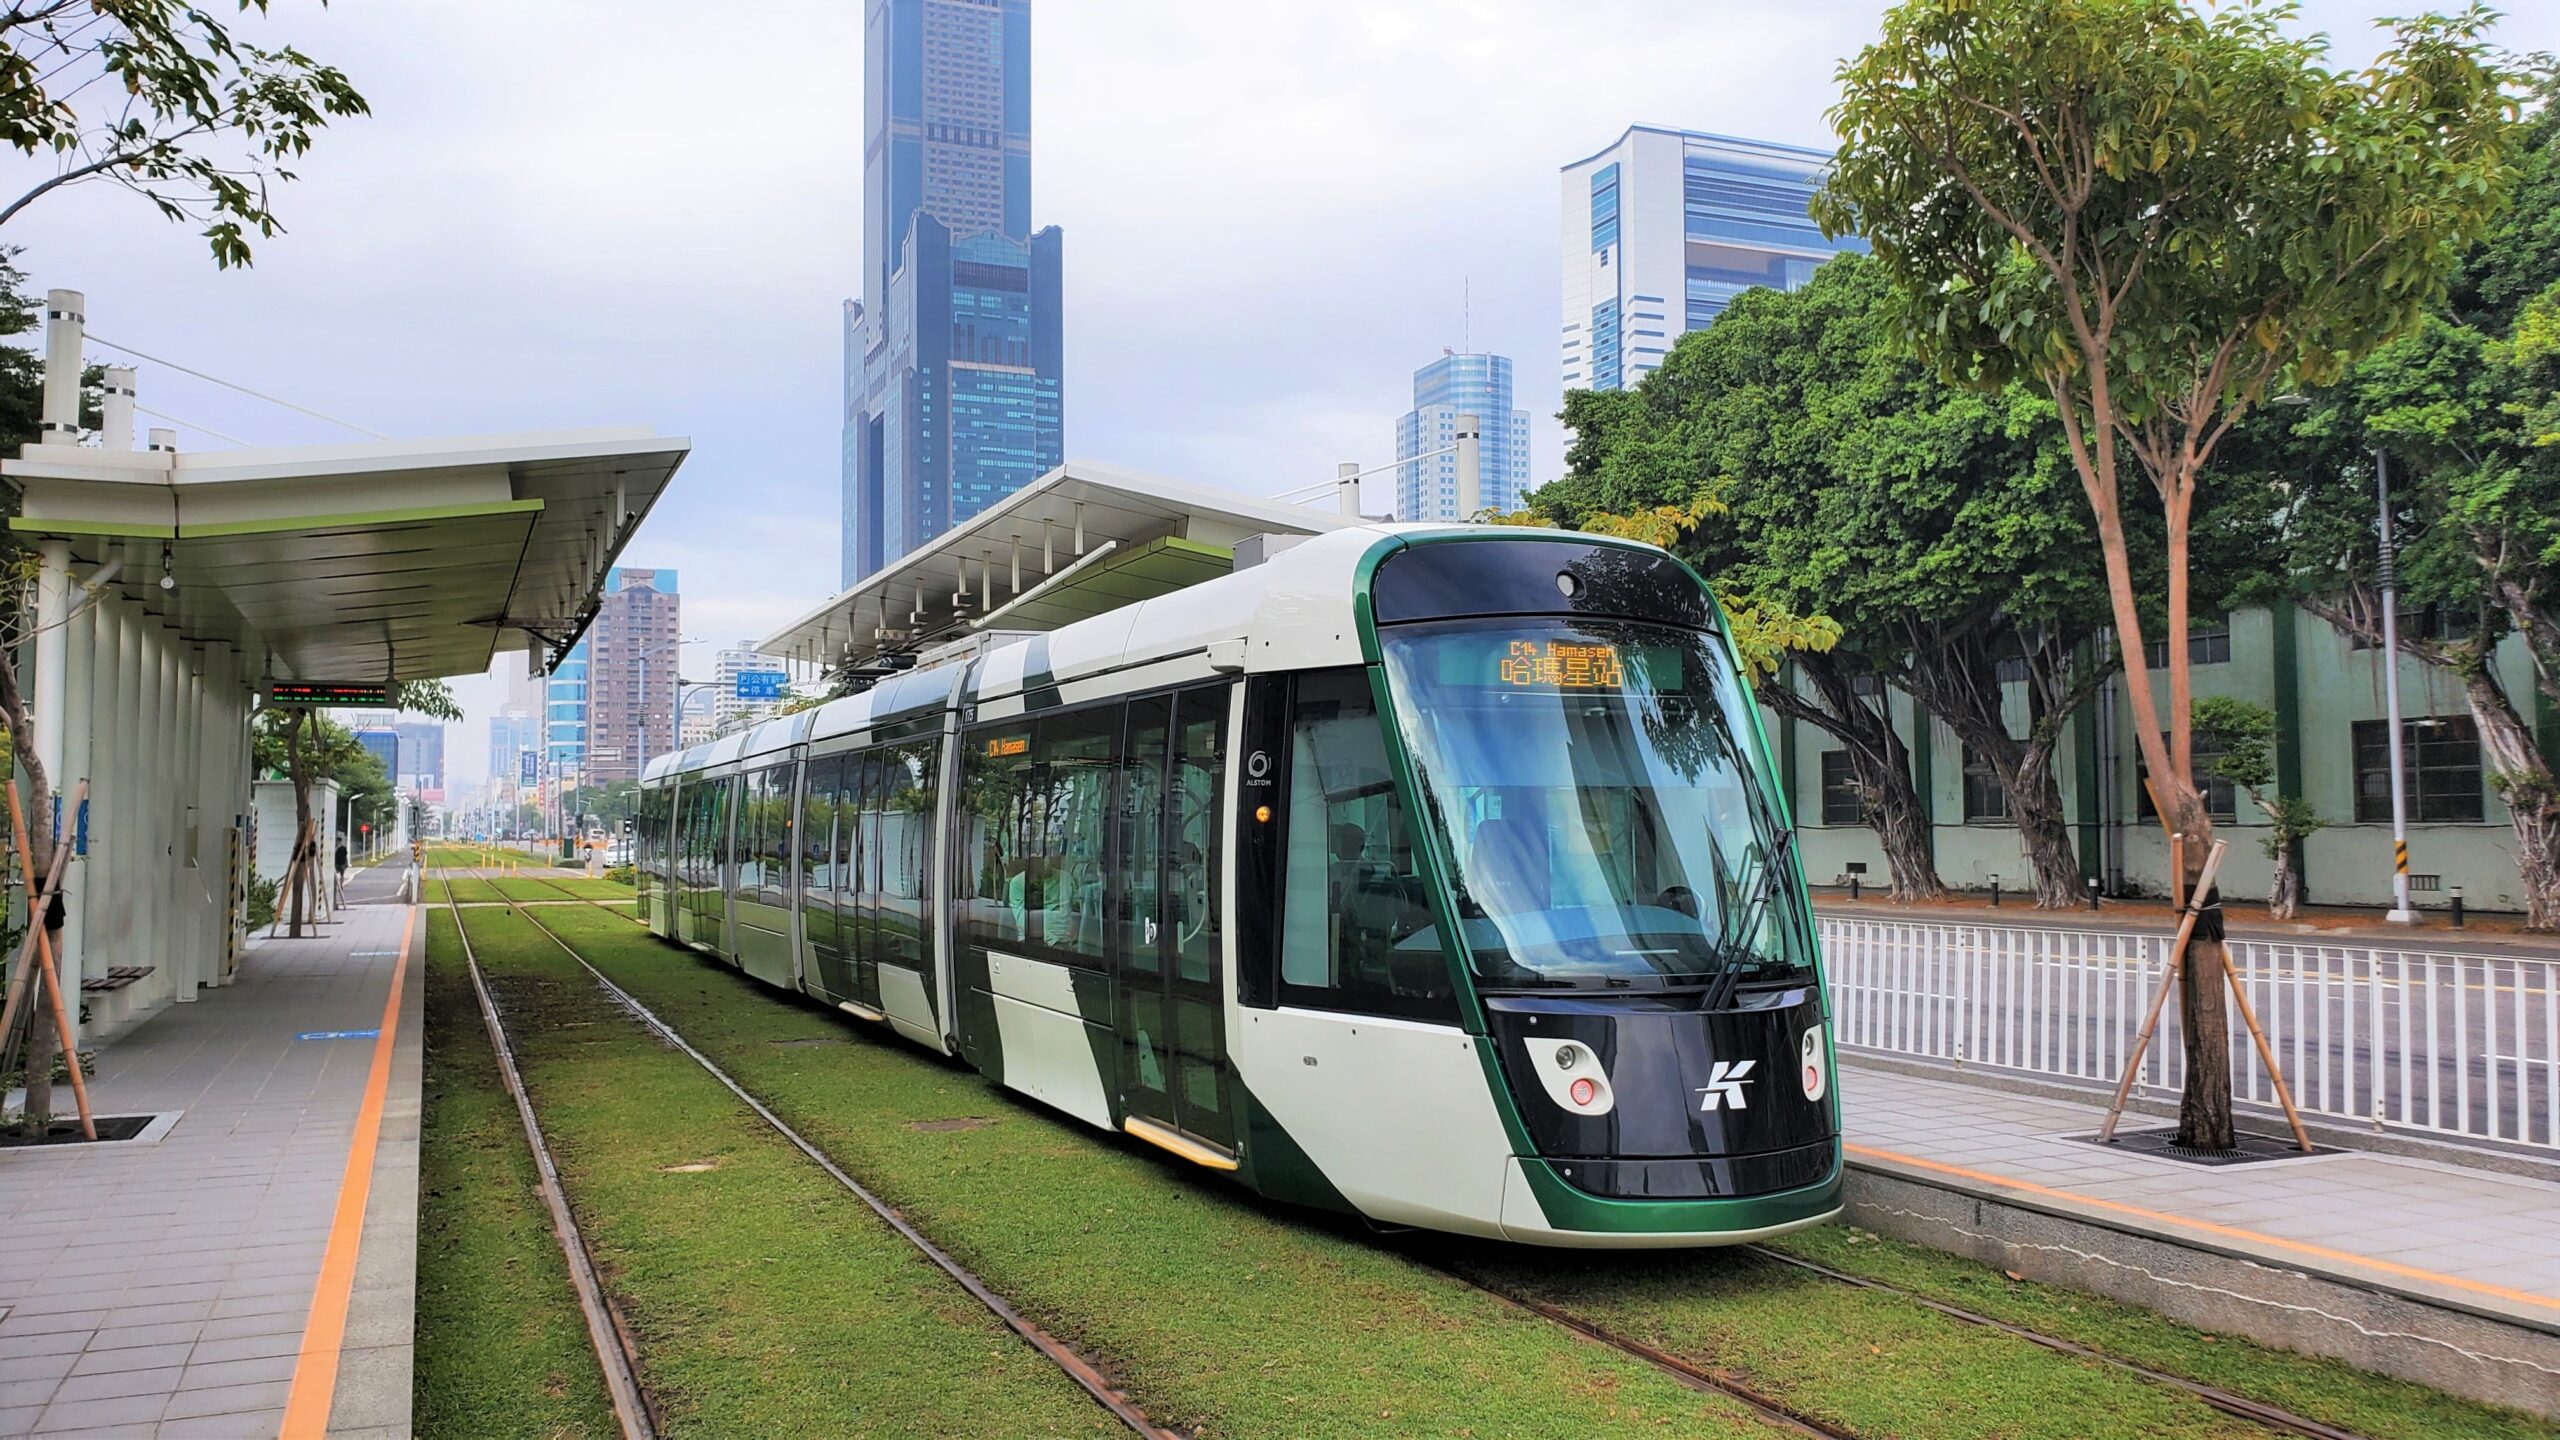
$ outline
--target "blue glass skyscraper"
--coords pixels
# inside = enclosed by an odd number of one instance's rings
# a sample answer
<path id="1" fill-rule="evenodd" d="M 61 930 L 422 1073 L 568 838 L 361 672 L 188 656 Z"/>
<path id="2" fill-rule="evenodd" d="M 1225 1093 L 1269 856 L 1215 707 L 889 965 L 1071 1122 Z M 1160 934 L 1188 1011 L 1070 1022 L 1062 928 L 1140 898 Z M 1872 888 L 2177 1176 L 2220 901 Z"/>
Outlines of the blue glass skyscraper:
<path id="1" fill-rule="evenodd" d="M 1829 152 L 1754 140 L 1637 125 L 1608 149 L 1563 168 L 1564 251 L 1561 356 L 1565 390 L 1631 388 L 1660 364 L 1678 335 L 1706 326 L 1739 294 L 1755 285 L 1794 290 L 1831 254 L 1868 249 L 1855 236 L 1829 241 L 1808 215 L 1808 202 L 1822 184 L 1831 159 Z"/>
<path id="2" fill-rule="evenodd" d="M 1063 459 L 1059 230 L 1030 228 L 1030 0 L 869 0 L 866 7 L 863 296 L 845 306 L 842 571 L 849 585 L 1058 465 Z"/>
<path id="3" fill-rule="evenodd" d="M 1456 455 L 1429 453 L 1448 449 L 1454 443 L 1458 416 L 1471 414 L 1478 418 L 1480 507 L 1500 511 L 1516 510 L 1530 484 L 1529 413 L 1513 407 L 1513 365 L 1507 357 L 1483 353 L 1446 353 L 1414 373 L 1414 408 L 1400 419 L 1397 430 L 1397 519 L 1408 521 L 1462 520 Z"/>

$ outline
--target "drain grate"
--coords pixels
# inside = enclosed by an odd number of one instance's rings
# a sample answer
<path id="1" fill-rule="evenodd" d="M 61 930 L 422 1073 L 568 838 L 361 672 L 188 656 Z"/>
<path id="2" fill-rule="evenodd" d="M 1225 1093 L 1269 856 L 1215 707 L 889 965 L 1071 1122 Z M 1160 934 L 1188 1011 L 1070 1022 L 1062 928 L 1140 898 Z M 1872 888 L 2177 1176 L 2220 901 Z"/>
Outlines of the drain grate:
<path id="1" fill-rule="evenodd" d="M 2236 1148 L 2228 1151 L 2202 1151 L 2175 1145 L 2175 1128 L 2118 1132 L 2112 1144 L 2094 1134 L 2070 1137 L 2078 1141 L 2106 1148 L 2209 1167 L 2219 1167 L 2293 1158 L 2305 1158 L 2299 1148 L 2288 1138 L 2239 1132 Z"/>

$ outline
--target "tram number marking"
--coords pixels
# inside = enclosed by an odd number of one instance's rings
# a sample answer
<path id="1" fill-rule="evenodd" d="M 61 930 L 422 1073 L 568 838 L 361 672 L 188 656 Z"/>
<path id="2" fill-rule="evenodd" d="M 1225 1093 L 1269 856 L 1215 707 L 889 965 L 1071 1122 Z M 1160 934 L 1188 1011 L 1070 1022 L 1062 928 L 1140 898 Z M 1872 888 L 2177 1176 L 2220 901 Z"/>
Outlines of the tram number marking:
<path id="1" fill-rule="evenodd" d="M 1712 1112 L 1728 1106 L 1736 1111 L 1748 1107 L 1743 1087 L 1758 1062 L 1752 1060 L 1714 1062 L 1708 1084 L 1700 1088 L 1702 1112 Z"/>

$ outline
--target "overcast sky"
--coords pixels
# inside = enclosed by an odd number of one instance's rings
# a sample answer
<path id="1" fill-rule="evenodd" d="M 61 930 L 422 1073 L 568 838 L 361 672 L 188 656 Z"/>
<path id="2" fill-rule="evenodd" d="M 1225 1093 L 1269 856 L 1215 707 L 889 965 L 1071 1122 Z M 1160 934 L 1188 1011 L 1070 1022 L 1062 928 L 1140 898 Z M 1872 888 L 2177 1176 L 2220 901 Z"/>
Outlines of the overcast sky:
<path id="1" fill-rule="evenodd" d="M 693 438 L 694 452 L 624 560 L 680 570 L 689 674 L 707 674 L 713 648 L 763 635 L 833 591 L 838 577 L 840 300 L 859 291 L 861 0 L 340 0 L 279 0 L 260 32 L 345 68 L 375 112 L 329 130 L 277 202 L 290 233 L 260 243 L 253 270 L 216 273 L 199 238 L 111 188 L 60 193 L 7 227 L 34 285 L 82 288 L 97 332 L 398 437 L 625 423 Z M 1558 468 L 1559 170 L 1641 121 L 1828 147 L 1833 67 L 1872 35 L 1880 5 L 1833 0 L 1304 0 L 1272 7 L 1151 0 L 1035 0 L 1033 224 L 1064 227 L 1067 453 L 1267 495 L 1325 479 L 1338 461 L 1386 462 L 1414 368 L 1463 341 L 1513 357 L 1540 481 Z M 340 442 L 347 432 L 146 364 L 140 403 L 255 445 Z M 2313 0 L 2306 23 L 2331 31 L 2342 61 L 2371 57 L 2371 20 L 2404 0 Z M 455 781 L 481 778 L 494 679 L 458 685 L 473 716 L 447 747 Z M 2517 5 L 2501 36 L 2515 50 L 2560 50 L 2560 5 Z M 229 443 L 182 427 L 187 449 Z"/>

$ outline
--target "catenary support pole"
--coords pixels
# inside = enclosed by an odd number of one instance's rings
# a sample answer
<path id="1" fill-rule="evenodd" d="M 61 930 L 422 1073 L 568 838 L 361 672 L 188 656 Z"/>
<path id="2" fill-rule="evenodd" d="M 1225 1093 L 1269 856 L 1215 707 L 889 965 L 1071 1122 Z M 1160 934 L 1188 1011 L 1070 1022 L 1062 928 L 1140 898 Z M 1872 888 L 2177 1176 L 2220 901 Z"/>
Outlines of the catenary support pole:
<path id="1" fill-rule="evenodd" d="M 79 436 L 80 388 L 85 337 L 85 299 L 81 292 L 64 289 L 48 290 L 46 302 L 46 368 L 41 397 L 39 444 L 76 445 Z"/>
<path id="2" fill-rule="evenodd" d="M 2377 448 L 2375 456 L 2379 534 L 2379 561 L 2383 638 L 2380 663 L 2383 671 L 2387 717 L 2388 762 L 2393 834 L 2393 908 L 2385 917 L 2393 923 L 2413 923 L 2417 917 L 2410 904 L 2403 727 L 2399 685 L 2400 656 L 2397 647 L 2396 550 L 2385 453 Z"/>
<path id="3" fill-rule="evenodd" d="M 1337 505 L 1339 513 L 1347 518 L 1358 519 L 1362 517 L 1359 478 L 1360 468 L 1357 462 L 1340 462 L 1337 468 Z"/>
<path id="4" fill-rule="evenodd" d="M 1472 522 L 1483 507 L 1480 466 L 1481 421 L 1478 415 L 1461 413 L 1456 420 L 1456 456 L 1459 520 Z"/>

